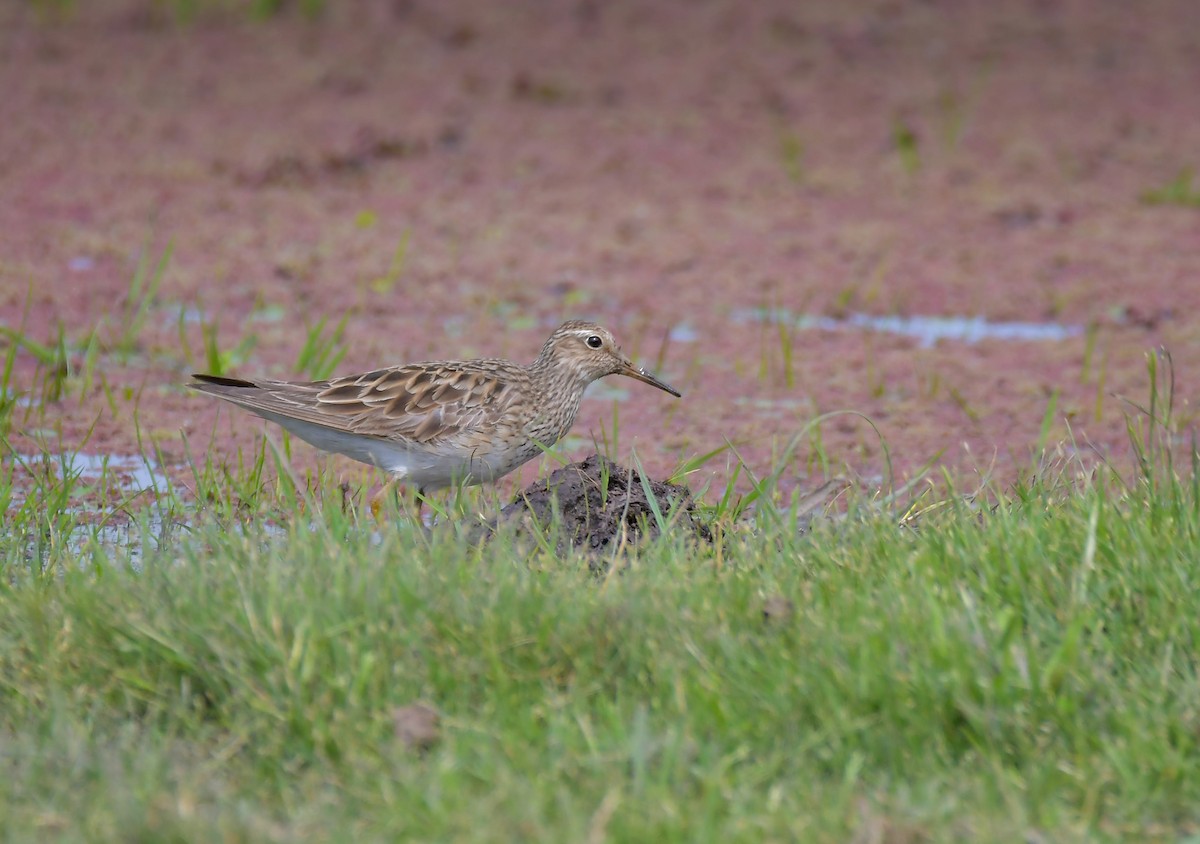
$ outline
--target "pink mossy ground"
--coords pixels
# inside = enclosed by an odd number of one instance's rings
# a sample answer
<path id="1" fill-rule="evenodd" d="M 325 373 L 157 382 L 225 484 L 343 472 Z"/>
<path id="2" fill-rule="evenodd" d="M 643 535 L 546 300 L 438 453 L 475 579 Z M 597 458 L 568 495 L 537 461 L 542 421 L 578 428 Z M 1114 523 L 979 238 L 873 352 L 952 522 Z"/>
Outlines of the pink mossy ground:
<path id="1" fill-rule="evenodd" d="M 635 448 L 652 476 L 729 440 L 760 474 L 786 440 L 819 412 L 851 408 L 876 422 L 902 479 L 933 457 L 965 480 L 991 467 L 1003 479 L 1030 462 L 1051 394 L 1059 393 L 1051 443 L 1073 438 L 1122 464 L 1129 458 L 1124 415 L 1149 393 L 1144 355 L 1162 347 L 1173 355 L 1180 429 L 1192 426 L 1200 381 L 1200 208 L 1146 203 L 1142 197 L 1200 163 L 1200 55 L 1195 0 L 1153 0 L 1139 5 L 1084 0 L 860 2 L 331 2 L 318 22 L 288 11 L 263 22 L 217 7 L 184 24 L 148 0 L 6 5 L 0 19 L 0 323 L 44 344 L 63 332 L 77 346 L 98 328 L 102 380 L 35 413 L 15 412 L 12 445 L 20 453 L 48 447 L 127 455 L 154 442 L 170 463 L 211 447 L 218 456 L 253 447 L 264 426 L 181 386 L 203 363 L 202 325 L 216 325 L 222 350 L 253 334 L 254 348 L 229 373 L 292 378 L 310 324 L 348 317 L 343 373 L 411 360 L 498 355 L 530 360 L 561 318 L 593 316 L 686 396 L 680 401 L 628 380 L 592 388 L 566 452 L 579 457 L 610 431 L 616 399 L 621 460 Z M 744 317 L 750 308 L 782 308 L 796 314 L 957 315 L 1094 327 L 1063 341 L 942 341 L 927 349 L 911 338 L 861 331 L 793 330 L 789 363 L 778 327 Z M 879 442 L 867 423 L 845 415 L 820 428 L 831 466 L 876 479 L 885 471 Z M 115 347 L 139 255 L 155 260 L 170 243 L 171 259 L 134 350 Z M 11 381 L 18 392 L 34 385 L 37 361 L 22 349 Z M 721 487 L 733 462 L 724 455 L 689 480 Z M 784 481 L 811 485 L 806 447 Z M 317 462 L 308 447 L 296 446 L 296 460 Z M 532 479 L 534 464 L 509 482 Z"/>

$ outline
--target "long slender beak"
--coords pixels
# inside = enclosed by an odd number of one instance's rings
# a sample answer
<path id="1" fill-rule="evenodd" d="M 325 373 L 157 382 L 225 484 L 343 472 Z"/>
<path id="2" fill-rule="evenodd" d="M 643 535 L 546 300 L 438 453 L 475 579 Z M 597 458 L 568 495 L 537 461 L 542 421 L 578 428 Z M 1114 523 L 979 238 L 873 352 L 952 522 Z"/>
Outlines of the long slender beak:
<path id="1" fill-rule="evenodd" d="M 630 363 L 626 363 L 624 367 L 619 374 L 627 376 L 662 390 L 678 398 L 682 397 L 678 391 L 654 375 L 640 368 L 635 367 Z"/>

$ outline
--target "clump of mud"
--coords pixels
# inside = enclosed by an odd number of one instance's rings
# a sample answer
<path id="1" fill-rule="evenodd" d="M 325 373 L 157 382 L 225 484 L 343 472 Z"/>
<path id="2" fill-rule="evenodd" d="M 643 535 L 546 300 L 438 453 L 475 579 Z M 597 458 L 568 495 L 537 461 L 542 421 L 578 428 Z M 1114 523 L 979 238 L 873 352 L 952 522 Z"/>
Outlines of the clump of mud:
<path id="1" fill-rule="evenodd" d="M 503 525 L 515 525 L 518 534 L 545 535 L 558 518 L 557 551 L 562 555 L 569 548 L 597 552 L 610 550 L 622 543 L 632 545 L 658 536 L 660 532 L 647 492 L 647 486 L 665 522 L 706 541 L 711 541 L 711 531 L 695 514 L 695 504 L 687 487 L 649 479 L 645 483 L 637 470 L 622 467 L 596 453 L 583 460 L 556 470 L 549 477 L 526 486 L 489 526 L 488 536 Z"/>

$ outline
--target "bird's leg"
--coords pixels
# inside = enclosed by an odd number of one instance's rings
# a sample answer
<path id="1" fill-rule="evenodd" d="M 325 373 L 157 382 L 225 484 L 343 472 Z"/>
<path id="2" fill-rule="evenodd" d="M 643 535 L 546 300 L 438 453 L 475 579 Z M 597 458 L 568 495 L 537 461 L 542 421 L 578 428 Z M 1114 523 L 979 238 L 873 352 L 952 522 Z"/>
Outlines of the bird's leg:
<path id="1" fill-rule="evenodd" d="M 372 514 L 377 520 L 381 520 L 381 513 L 386 504 L 387 499 L 389 495 L 398 497 L 397 489 L 400 482 L 394 477 L 390 477 L 382 488 L 375 493 L 371 497 L 369 506 Z M 399 504 L 394 497 L 394 502 Z"/>
<path id="2" fill-rule="evenodd" d="M 408 511 L 408 500 L 412 497 L 408 493 L 408 489 L 402 485 L 399 479 L 391 477 L 380 490 L 371 497 L 370 508 L 373 516 L 379 521 L 387 498 L 389 494 L 393 496 L 393 503 L 399 511 Z M 421 520 L 424 498 L 423 490 L 418 489 L 415 496 L 416 510 L 415 517 L 418 524 L 423 524 Z"/>

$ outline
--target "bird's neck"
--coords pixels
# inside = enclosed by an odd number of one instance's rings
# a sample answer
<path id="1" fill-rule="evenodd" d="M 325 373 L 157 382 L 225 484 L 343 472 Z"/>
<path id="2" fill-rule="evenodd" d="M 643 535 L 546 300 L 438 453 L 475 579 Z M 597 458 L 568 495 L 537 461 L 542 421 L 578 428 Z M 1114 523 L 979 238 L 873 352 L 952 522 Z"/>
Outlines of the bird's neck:
<path id="1" fill-rule="evenodd" d="M 574 423 L 588 382 L 582 379 L 574 368 L 548 359 L 543 355 L 531 365 L 529 370 L 534 383 L 538 385 L 536 400 L 539 404 L 539 414 L 546 429 L 540 435 L 555 442 L 566 434 Z"/>

